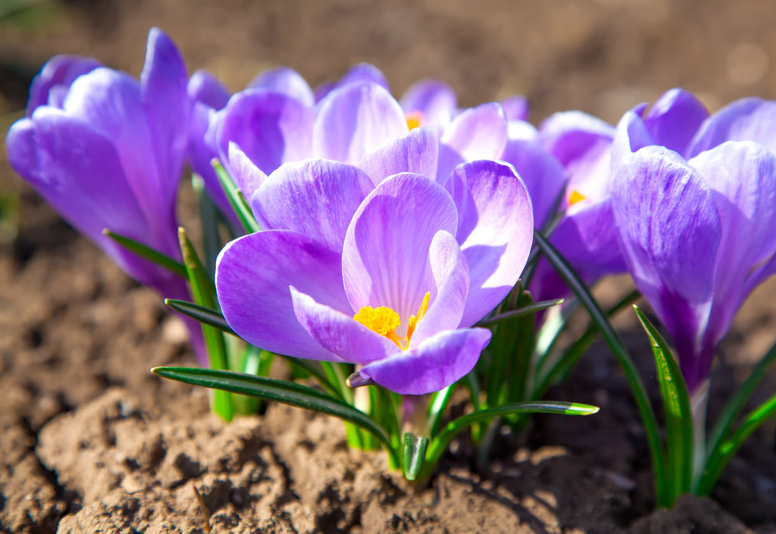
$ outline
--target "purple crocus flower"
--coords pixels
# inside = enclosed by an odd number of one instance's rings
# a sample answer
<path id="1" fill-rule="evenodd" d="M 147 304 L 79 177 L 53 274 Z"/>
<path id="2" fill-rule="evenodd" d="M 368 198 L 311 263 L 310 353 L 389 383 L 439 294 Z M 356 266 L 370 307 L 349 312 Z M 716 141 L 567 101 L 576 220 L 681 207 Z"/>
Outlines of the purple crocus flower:
<path id="1" fill-rule="evenodd" d="M 731 325 L 735 313 L 753 288 L 753 281 L 762 281 L 757 269 L 776 254 L 776 157 L 760 145 L 752 142 L 726 142 L 687 161 L 674 152 L 661 147 L 648 146 L 624 157 L 616 173 L 612 188 L 615 221 L 624 256 L 637 287 L 648 300 L 673 339 L 684 378 L 691 393 L 703 383 L 708 374 L 716 347 Z"/>
<path id="2" fill-rule="evenodd" d="M 615 128 L 599 119 L 580 112 L 572 111 L 553 115 L 540 126 L 539 143 L 559 160 L 567 172 L 568 184 L 564 201 L 565 215 L 554 231 L 551 241 L 578 272 L 583 279 L 590 283 L 605 275 L 625 272 L 626 268 L 615 230 L 610 193 L 611 176 L 623 153 L 623 148 L 615 145 Z M 693 95 L 681 89 L 672 89 L 664 94 L 648 109 L 645 103 L 628 112 L 640 119 L 643 129 L 650 134 L 650 144 L 660 145 L 682 152 L 686 150 L 699 127 L 708 116 L 706 109 Z M 531 289 L 539 299 L 564 297 L 568 290 L 563 282 L 545 260 L 538 265 Z"/>
<path id="3" fill-rule="evenodd" d="M 618 163 L 612 194 L 619 237 L 631 275 L 673 338 L 685 379 L 691 391 L 697 389 L 707 377 L 717 344 L 727 332 L 737 310 L 755 287 L 774 272 L 776 245 L 776 211 L 773 207 L 776 194 L 776 156 L 768 150 L 774 138 L 771 120 L 775 103 L 746 98 L 733 104 L 705 120 L 697 132 L 687 132 L 676 147 L 691 156 L 686 160 L 674 151 L 658 150 L 653 132 L 636 112 L 628 112 L 618 124 L 614 158 Z"/>
<path id="4" fill-rule="evenodd" d="M 322 160 L 310 160 L 281 167 L 256 194 L 270 196 L 277 207 L 273 221 L 284 228 L 247 235 L 229 244 L 218 257 L 216 281 L 220 304 L 228 322 L 242 338 L 265 349 L 301 358 L 348 362 L 360 365 L 360 375 L 398 393 L 416 395 L 434 392 L 453 383 L 471 370 L 490 338 L 489 330 L 470 327 L 497 305 L 517 281 L 530 249 L 532 220 L 528 193 L 510 166 L 483 160 L 459 166 L 445 188 L 425 176 L 411 173 L 395 174 L 374 187 L 371 178 L 355 166 Z"/>
<path id="5" fill-rule="evenodd" d="M 363 164 L 317 159 L 285 164 L 269 176 L 251 196 L 251 206 L 269 230 L 238 238 L 222 251 L 217 262 L 216 285 L 222 310 L 231 327 L 248 342 L 274 352 L 309 359 L 356 363 L 362 381 L 372 381 L 400 394 L 418 395 L 440 390 L 470 372 L 490 338 L 490 331 L 471 327 L 495 307 L 515 285 L 530 252 L 533 224 L 530 200 L 525 186 L 509 164 L 484 160 L 459 164 L 442 185 L 435 181 L 436 138 L 434 129 L 419 128 L 400 138 L 384 128 L 393 122 L 375 121 L 374 131 L 366 131 L 371 114 L 358 114 L 363 120 L 352 129 L 336 130 L 317 148 Z M 380 86 L 353 84 L 347 94 L 397 105 Z M 383 136 L 389 140 L 362 157 L 366 139 L 375 143 Z M 341 103 L 330 103 L 332 114 Z"/>
<path id="6" fill-rule="evenodd" d="M 42 68 L 40 73 L 34 77 L 30 90 L 30 95 L 26 110 L 26 116 L 30 117 L 36 108 L 46 105 L 61 108 L 64 102 L 65 97 L 72 83 L 80 76 L 88 73 L 102 65 L 96 59 L 65 55 L 59 55 L 50 59 Z"/>
<path id="7" fill-rule="evenodd" d="M 314 118 L 312 110 L 315 98 L 312 90 L 302 76 L 292 69 L 283 67 L 263 72 L 253 79 L 246 90 L 239 93 L 231 100 L 229 93 L 217 79 L 209 73 L 201 70 L 194 73 L 189 81 L 187 90 L 192 106 L 189 140 L 188 158 L 194 171 L 202 177 L 208 192 L 221 211 L 231 217 L 233 212 L 211 165 L 213 158 L 219 158 L 228 167 L 229 142 L 244 144 L 246 150 L 252 149 L 257 159 L 264 158 L 260 165 L 265 173 L 271 172 L 279 165 L 276 153 L 282 149 L 286 140 L 301 145 L 293 157 L 309 157 L 309 142 L 305 147 L 303 139 L 309 139 L 309 133 L 296 128 L 290 131 L 281 126 L 290 122 L 283 119 L 285 113 L 300 113 Z M 226 126 L 227 133 L 223 134 L 222 122 L 227 114 L 228 105 L 230 120 L 239 124 Z M 242 134 L 238 139 L 228 137 L 235 129 Z M 246 136 L 253 139 L 250 143 L 245 142 Z M 307 130 L 313 125 L 310 120 Z"/>
<path id="8" fill-rule="evenodd" d="M 166 297 L 189 299 L 186 283 L 167 271 L 123 248 L 101 233 L 105 228 L 145 244 L 169 256 L 181 260 L 175 212 L 176 193 L 185 151 L 189 110 L 186 94 L 186 72 L 184 63 L 174 43 L 161 30 L 154 28 L 149 33 L 146 61 L 139 83 L 127 74 L 99 66 L 94 60 L 58 56 L 45 66 L 33 85 L 27 117 L 16 122 L 7 133 L 6 146 L 10 165 L 28 182 L 71 224 L 94 241 L 128 274 Z M 198 324 L 194 323 L 194 346 L 201 342 Z"/>

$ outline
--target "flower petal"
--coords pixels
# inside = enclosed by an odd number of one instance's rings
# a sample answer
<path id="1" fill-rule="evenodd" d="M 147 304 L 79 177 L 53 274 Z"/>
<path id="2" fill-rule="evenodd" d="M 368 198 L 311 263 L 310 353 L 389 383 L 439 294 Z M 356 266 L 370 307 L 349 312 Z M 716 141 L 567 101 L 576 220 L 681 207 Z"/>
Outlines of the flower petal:
<path id="1" fill-rule="evenodd" d="M 663 147 L 648 147 L 624 158 L 616 173 L 612 186 L 613 209 L 622 250 L 637 287 L 650 303 L 672 336 L 688 386 L 692 389 L 697 386 L 700 375 L 699 359 L 704 351 L 702 340 L 713 296 L 715 271 L 722 232 L 722 226 L 712 191 L 697 172 L 675 153 Z"/>
<path id="2" fill-rule="evenodd" d="M 539 143 L 561 163 L 569 176 L 568 191 L 570 195 L 575 191 L 593 203 L 608 196 L 608 183 L 610 178 L 611 150 L 615 128 L 595 117 L 578 111 L 555 113 L 541 124 Z"/>
<path id="3" fill-rule="evenodd" d="M 363 377 L 373 379 L 376 383 L 396 393 L 404 395 L 422 395 L 438 391 L 454 383 L 473 369 L 482 351 L 490 341 L 491 333 L 488 329 L 477 328 L 446 331 L 427 339 L 416 348 L 398 353 L 388 358 L 371 363 L 358 371 Z"/>
<path id="4" fill-rule="evenodd" d="M 312 145 L 315 157 L 357 164 L 365 155 L 392 140 L 407 135 L 409 130 L 401 107 L 385 89 L 374 83 L 361 82 L 347 85 L 334 91 L 322 102 L 314 129 Z"/>
<path id="5" fill-rule="evenodd" d="M 523 180 L 529 192 L 533 209 L 534 223 L 539 230 L 544 225 L 565 182 L 565 171 L 557 159 L 542 148 L 537 142 L 515 139 L 510 139 L 501 159 L 511 164 Z"/>
<path id="6" fill-rule="evenodd" d="M 31 119 L 23 119 L 13 124 L 6 137 L 6 148 L 10 165 L 43 196 L 62 216 L 106 251 L 125 271 L 145 284 L 151 285 L 160 277 L 159 268 L 128 252 L 101 233 L 106 228 L 151 246 L 155 246 L 146 220 L 123 173 L 118 156 L 110 141 L 83 122 L 68 116 L 59 109 L 46 106 L 38 108 Z"/>
<path id="7" fill-rule="evenodd" d="M 299 322 L 306 330 L 323 348 L 348 362 L 363 365 L 373 361 L 385 358 L 401 350 L 396 344 L 359 323 L 350 316 L 328 306 L 320 304 L 311 297 L 301 293 L 291 286 L 291 291 L 295 313 Z"/>
<path id="8" fill-rule="evenodd" d="M 618 124 L 611 151 L 611 168 L 614 173 L 624 157 L 633 153 L 644 147 L 657 144 L 648 130 L 646 125 L 638 112 L 632 110 L 625 113 Z"/>
<path id="9" fill-rule="evenodd" d="M 455 202 L 458 212 L 458 227 L 455 235 L 466 257 L 470 274 L 470 285 L 466 308 L 461 324 L 464 328 L 475 323 L 490 311 L 506 296 L 517 281 L 526 263 L 532 245 L 534 225 L 530 198 L 526 187 L 510 165 L 492 161 L 476 161 L 458 166 L 452 174 L 446 188 Z"/>
<path id="10" fill-rule="evenodd" d="M 508 121 L 527 121 L 529 114 L 529 106 L 527 98 L 522 95 L 513 95 L 500 101 L 499 103 L 502 107 L 504 109 L 505 115 Z"/>
<path id="11" fill-rule="evenodd" d="M 105 68 L 99 68 L 76 79 L 67 95 L 63 108 L 67 114 L 88 124 L 110 141 L 117 153 L 126 179 L 146 218 L 150 223 L 168 221 L 174 224 L 170 219 L 174 198 L 165 198 L 162 191 L 169 191 L 169 184 L 163 184 L 164 180 L 153 156 L 155 150 L 141 100 L 140 87 L 134 79 L 123 73 Z M 168 179 L 178 181 L 177 175 Z"/>
<path id="12" fill-rule="evenodd" d="M 342 286 L 340 255 L 297 232 L 270 230 L 247 235 L 230 242 L 219 254 L 216 267 L 216 285 L 219 302 L 225 318 L 238 335 L 250 343 L 269 351 L 291 356 L 316 360 L 339 361 L 337 357 L 324 349 L 312 338 L 297 320 L 289 287 L 294 286 L 317 301 L 345 313 L 352 313 Z"/>
<path id="13" fill-rule="evenodd" d="M 359 63 L 351 68 L 336 84 L 336 88 L 340 88 L 349 85 L 364 82 L 374 83 L 380 86 L 388 92 L 390 92 L 390 88 L 387 80 L 381 71 L 373 65 L 366 63 Z"/>
<path id="14" fill-rule="evenodd" d="M 385 180 L 372 191 L 355 213 L 346 234 L 343 250 L 343 278 L 348 298 L 354 310 L 369 306 L 375 307 L 386 306 L 397 312 L 405 326 L 411 315 L 416 314 L 424 296 L 435 285 L 429 264 L 428 252 L 435 234 L 442 229 L 453 234 L 457 226 L 457 214 L 452 198 L 436 183 L 422 176 L 410 174 L 399 174 Z"/>
<path id="15" fill-rule="evenodd" d="M 190 112 L 190 105 L 187 95 L 188 78 L 184 61 L 173 41 L 160 28 L 152 28 L 149 32 L 145 62 L 140 79 L 141 98 L 150 134 L 152 150 L 143 156 L 147 159 L 152 153 L 156 163 L 156 167 L 160 173 L 158 191 L 166 208 L 174 210 L 174 205 L 188 143 L 188 128 Z"/>
<path id="16" fill-rule="evenodd" d="M 236 94 L 230 100 L 222 114 L 216 135 L 218 149 L 222 161 L 228 161 L 228 150 L 230 141 L 236 143 L 240 148 L 260 170 L 266 174 L 270 174 L 284 163 L 291 161 L 298 161 L 310 156 L 312 144 L 312 132 L 315 119 L 314 112 L 296 99 L 278 92 L 262 89 L 249 89 Z"/>
<path id="17" fill-rule="evenodd" d="M 450 174 L 457 165 L 464 162 L 485 159 L 495 160 L 500 158 L 504 151 L 507 140 L 508 124 L 503 110 L 498 103 L 487 103 L 460 113 L 445 130 L 440 140 L 440 151 L 437 181 L 444 185 Z"/>
<path id="18" fill-rule="evenodd" d="M 66 55 L 57 55 L 50 59 L 43 67 L 38 75 L 33 79 L 30 91 L 30 95 L 27 105 L 26 114 L 29 118 L 38 106 L 49 105 L 56 107 L 61 107 L 67 92 L 72 84 L 80 75 L 85 74 L 101 66 L 96 59 Z"/>
<path id="19" fill-rule="evenodd" d="M 405 172 L 423 175 L 433 180 L 436 174 L 438 159 L 438 136 L 435 129 L 427 127 L 414 128 L 405 136 L 388 142 L 376 150 L 366 155 L 361 161 L 358 166 L 368 174 L 375 186 L 390 176 Z"/>
<path id="20" fill-rule="evenodd" d="M 747 296 L 747 278 L 755 267 L 770 259 L 776 251 L 776 157 L 759 144 L 748 142 L 727 142 L 701 154 L 689 162 L 702 176 L 713 192 L 722 227 L 722 235 L 719 247 L 717 268 L 714 286 L 714 307 L 708 330 L 715 332 L 718 338 L 713 340 L 715 345 L 727 331 L 739 306 Z"/>
<path id="21" fill-rule="evenodd" d="M 751 97 L 735 101 L 717 112 L 705 121 L 694 138 L 688 151 L 688 157 L 693 157 L 704 151 L 715 147 L 727 141 L 754 141 L 762 145 L 770 151 L 776 153 L 776 102 L 757 98 Z"/>
<path id="22" fill-rule="evenodd" d="M 207 71 L 203 70 L 197 70 L 191 77 L 187 85 L 187 93 L 192 102 L 201 103 L 210 108 L 217 110 L 224 108 L 227 104 L 230 96 L 227 90 L 216 77 Z"/>
<path id="23" fill-rule="evenodd" d="M 465 257 L 453 235 L 444 231 L 439 231 L 433 238 L 429 252 L 429 256 L 431 271 L 435 284 L 432 289 L 427 311 L 423 317 L 418 321 L 416 329 L 411 339 L 410 348 L 416 347 L 426 339 L 435 335 L 440 332 L 457 328 L 463 317 L 469 286 L 469 272 Z"/>
<path id="24" fill-rule="evenodd" d="M 248 157 L 240 148 L 236 143 L 230 141 L 228 149 L 228 167 L 230 170 L 230 176 L 234 181 L 238 189 L 242 192 L 246 199 L 251 199 L 254 194 L 268 178 Z"/>
<path id="25" fill-rule="evenodd" d="M 373 186 L 368 176 L 359 168 L 343 163 L 325 160 L 307 160 L 284 165 L 272 174 L 251 198 L 251 208 L 267 224 L 266 228 L 294 230 L 309 237 L 340 254 L 346 232 L 354 214 Z"/>
<path id="26" fill-rule="evenodd" d="M 206 137 L 210 124 L 211 119 L 216 111 L 224 107 L 228 101 L 230 95 L 216 78 L 206 71 L 200 70 L 194 73 L 188 82 L 187 91 L 192 104 L 189 128 L 189 136 L 187 157 L 192 168 L 198 175 L 202 177 L 208 193 L 223 214 L 229 218 L 231 222 L 237 224 L 236 218 L 211 164 L 212 160 L 218 156 L 218 152 L 214 142 L 207 142 Z"/>
<path id="27" fill-rule="evenodd" d="M 248 84 L 248 88 L 257 88 L 268 89 L 285 94 L 298 100 L 307 107 L 312 107 L 315 103 L 315 97 L 311 88 L 304 78 L 296 70 L 286 67 L 279 67 L 261 73 L 257 76 Z"/>
<path id="28" fill-rule="evenodd" d="M 679 88 L 674 88 L 663 94 L 652 106 L 643 118 L 647 129 L 657 144 L 664 146 L 682 155 L 686 153 L 690 143 L 700 126 L 709 115 L 704 105 L 691 93 Z"/>
<path id="29" fill-rule="evenodd" d="M 408 88 L 400 99 L 401 106 L 405 112 L 420 112 L 423 116 L 423 125 L 434 126 L 443 126 L 450 122 L 452 113 L 456 109 L 457 101 L 457 96 L 450 86 L 440 80 L 426 79 L 417 82 Z"/>

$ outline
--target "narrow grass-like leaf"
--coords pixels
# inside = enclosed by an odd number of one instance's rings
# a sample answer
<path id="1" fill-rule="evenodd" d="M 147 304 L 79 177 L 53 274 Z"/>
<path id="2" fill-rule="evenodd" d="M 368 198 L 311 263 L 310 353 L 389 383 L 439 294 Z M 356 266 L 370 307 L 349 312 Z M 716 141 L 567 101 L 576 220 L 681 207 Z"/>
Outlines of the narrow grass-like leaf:
<path id="1" fill-rule="evenodd" d="M 316 380 L 319 384 L 328 394 L 341 401 L 346 401 L 337 385 L 330 382 L 326 374 L 323 370 L 319 362 L 305 360 L 288 356 L 280 355 L 286 360 L 291 367 L 304 371 L 308 375 Z"/>
<path id="2" fill-rule="evenodd" d="M 218 211 L 215 205 L 208 195 L 202 177 L 193 172 L 192 177 L 192 185 L 199 199 L 200 215 L 202 226 L 204 257 L 204 264 L 211 280 L 214 280 L 215 274 L 215 265 L 217 256 L 221 249 L 221 245 L 218 226 Z"/>
<path id="3" fill-rule="evenodd" d="M 693 416 L 687 387 L 680 369 L 666 341 L 650 321 L 635 304 L 633 307 L 650 340 L 655 360 L 663 404 L 666 426 L 666 465 L 668 476 L 667 485 L 672 488 L 672 495 L 668 506 L 672 507 L 678 495 L 691 492 L 694 443 L 693 428 Z"/>
<path id="4" fill-rule="evenodd" d="M 593 343 L 601 331 L 594 322 L 558 359 L 550 357 L 560 337 L 568 323 L 570 316 L 565 319 L 559 318 L 560 324 L 553 334 L 543 353 L 545 356 L 539 360 L 535 373 L 536 380 L 533 391 L 532 399 L 540 399 L 552 384 L 563 380 L 571 371 L 577 362 Z M 642 296 L 638 290 L 633 290 L 613 306 L 607 310 L 606 314 L 610 319 L 636 302 Z M 575 298 L 572 304 L 578 306 L 578 302 Z"/>
<path id="5" fill-rule="evenodd" d="M 173 299 L 165 299 L 165 304 L 174 310 L 182 314 L 192 318 L 204 324 L 212 326 L 222 331 L 236 336 L 235 333 L 228 324 L 220 311 L 204 307 L 191 302 Z"/>
<path id="6" fill-rule="evenodd" d="M 239 394 L 252 396 L 330 415 L 351 423 L 367 431 L 384 444 L 389 454 L 395 456 L 394 460 L 399 464 L 397 452 L 391 446 L 390 438 L 383 428 L 361 411 L 321 391 L 296 383 L 264 377 L 260 377 L 238 373 L 208 369 L 177 367 L 157 367 L 151 371 L 161 377 L 190 384 Z"/>
<path id="7" fill-rule="evenodd" d="M 747 415 L 742 423 L 730 438 L 723 440 L 708 459 L 697 491 L 697 495 L 709 495 L 713 489 L 726 466 L 747 439 L 765 422 L 776 414 L 776 396 L 775 394 Z"/>
<path id="8" fill-rule="evenodd" d="M 442 417 L 455 389 L 455 383 L 434 394 L 433 401 L 429 404 L 428 417 L 428 426 L 430 435 L 434 435 L 437 431 L 442 419 Z"/>
<path id="9" fill-rule="evenodd" d="M 564 302 L 564 299 L 557 299 L 553 300 L 542 301 L 521 307 L 517 309 L 511 310 L 481 321 L 475 326 L 485 326 L 498 323 L 506 320 L 533 314 L 560 304 Z"/>
<path id="10" fill-rule="evenodd" d="M 425 457 L 430 438 L 425 437 L 421 438 L 407 431 L 404 435 L 403 462 L 403 473 L 405 478 L 410 481 L 414 481 L 420 472 L 425 462 Z"/>
<path id="11" fill-rule="evenodd" d="M 254 233 L 261 230 L 243 194 L 236 186 L 226 170 L 216 158 L 211 163 L 226 195 L 238 219 L 247 233 Z"/>
<path id="12" fill-rule="evenodd" d="M 179 241 L 191 288 L 195 303 L 204 308 L 212 309 L 216 307 L 217 300 L 215 288 L 190 241 L 186 235 L 185 229 L 181 227 L 179 231 Z M 224 335 L 219 329 L 206 324 L 201 324 L 211 369 L 217 370 L 225 370 L 229 368 Z M 213 398 L 213 410 L 226 421 L 230 421 L 235 413 L 231 395 L 222 391 L 215 391 Z"/>
<path id="13" fill-rule="evenodd" d="M 124 248 L 164 268 L 181 278 L 188 279 L 188 275 L 185 265 L 155 250 L 129 238 L 113 232 L 108 229 L 103 229 L 102 233 L 116 242 Z"/>
<path id="14" fill-rule="evenodd" d="M 423 479 L 430 475 L 431 471 L 454 437 L 467 427 L 478 422 L 488 421 L 496 417 L 510 415 L 520 415 L 540 413 L 571 415 L 589 415 L 597 413 L 600 409 L 595 406 L 577 403 L 550 401 L 537 402 L 510 404 L 484 410 L 479 410 L 456 419 L 446 424 L 438 434 L 432 436 L 426 456 L 426 462 Z"/>
<path id="15" fill-rule="evenodd" d="M 699 480 L 696 493 L 700 495 L 706 495 L 710 494 L 719 477 L 732 456 L 744 441 L 742 441 L 736 448 L 733 444 L 733 439 L 729 436 L 733 433 L 732 426 L 734 421 L 743 410 L 751 396 L 764 377 L 767 371 L 776 361 L 776 345 L 774 345 L 758 363 L 744 382 L 728 402 L 713 428 L 707 447 L 708 453 L 705 468 Z M 738 435 L 745 426 L 745 422 L 734 435 Z M 744 439 L 750 435 L 758 426 L 754 426 Z M 757 414 L 758 410 L 754 410 L 747 419 L 753 414 Z M 768 401 L 760 407 L 767 406 Z"/>
<path id="16" fill-rule="evenodd" d="M 593 321 L 599 328 L 623 371 L 630 386 L 640 414 L 647 438 L 654 472 L 654 478 L 659 504 L 665 508 L 665 500 L 668 496 L 668 488 L 666 484 L 665 455 L 655 414 L 645 387 L 627 350 L 605 315 L 574 270 L 550 243 L 536 231 L 534 239 L 546 257 L 589 313 Z"/>
<path id="17" fill-rule="evenodd" d="M 708 458 L 714 455 L 720 444 L 731 432 L 731 427 L 734 421 L 743 410 L 752 395 L 765 376 L 767 371 L 776 361 L 776 343 L 758 363 L 728 402 L 716 422 L 710 434 L 707 448 L 708 452 Z"/>

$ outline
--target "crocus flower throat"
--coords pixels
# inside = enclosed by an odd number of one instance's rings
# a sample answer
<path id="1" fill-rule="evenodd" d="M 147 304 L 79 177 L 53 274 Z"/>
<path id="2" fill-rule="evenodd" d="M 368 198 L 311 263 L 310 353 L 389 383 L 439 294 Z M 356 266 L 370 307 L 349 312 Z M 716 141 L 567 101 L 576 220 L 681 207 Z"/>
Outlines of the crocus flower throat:
<path id="1" fill-rule="evenodd" d="M 399 337 L 395 330 L 401 326 L 401 320 L 399 314 L 389 307 L 382 306 L 375 309 L 370 306 L 363 307 L 354 315 L 354 319 L 374 332 L 389 339 L 397 345 L 400 349 L 404 350 L 408 349 L 413 334 L 418 323 L 424 316 L 427 310 L 431 292 L 427 292 L 424 297 L 418 311 L 417 315 L 413 315 L 409 318 L 406 335 L 403 337 Z"/>

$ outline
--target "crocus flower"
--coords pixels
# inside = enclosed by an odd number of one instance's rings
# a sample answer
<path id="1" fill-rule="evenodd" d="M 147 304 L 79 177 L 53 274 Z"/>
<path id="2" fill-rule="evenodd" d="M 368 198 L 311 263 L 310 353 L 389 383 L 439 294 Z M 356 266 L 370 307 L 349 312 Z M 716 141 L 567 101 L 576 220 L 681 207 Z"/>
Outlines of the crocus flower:
<path id="1" fill-rule="evenodd" d="M 80 76 L 88 73 L 102 65 L 96 59 L 66 55 L 58 55 L 49 60 L 33 80 L 30 90 L 30 95 L 25 114 L 29 118 L 37 107 L 46 105 L 61 108 L 64 102 L 66 94 L 74 81 Z"/>
<path id="2" fill-rule="evenodd" d="M 292 69 L 283 67 L 263 72 L 253 79 L 246 90 L 238 94 L 232 103 L 231 120 L 240 122 L 240 132 L 249 132 L 260 141 L 252 143 L 250 147 L 256 146 L 257 158 L 264 151 L 273 154 L 277 151 L 272 149 L 278 145 L 309 137 L 309 133 L 282 130 L 280 126 L 285 106 L 296 109 L 303 109 L 303 113 L 311 116 L 315 98 L 312 90 L 302 76 Z M 231 140 L 239 143 L 245 139 L 230 139 L 227 132 L 219 138 L 224 110 L 230 102 L 229 92 L 216 78 L 206 71 L 200 70 L 193 74 L 188 83 L 187 91 L 192 106 L 189 139 L 188 157 L 194 171 L 203 178 L 207 191 L 221 211 L 231 217 L 232 209 L 212 168 L 211 161 L 219 157 L 228 167 L 228 145 Z M 271 172 L 279 165 L 264 161 L 264 172 Z M 300 157 L 308 156 L 309 147 L 302 146 L 305 151 Z M 262 145 L 261 140 L 266 140 L 268 146 Z M 228 130 L 237 128 L 231 125 Z"/>
<path id="3" fill-rule="evenodd" d="M 675 148 L 692 156 L 686 160 L 674 151 L 657 149 L 653 132 L 636 112 L 627 112 L 618 126 L 613 161 L 618 161 L 612 196 L 619 237 L 631 275 L 673 338 L 685 379 L 691 391 L 703 383 L 708 374 L 717 344 L 727 332 L 738 309 L 754 288 L 773 272 L 776 243 L 774 198 L 776 194 L 776 156 L 768 150 L 774 130 L 769 120 L 774 108 L 773 103 L 748 99 L 735 103 L 703 121 L 697 132 L 687 132 Z M 761 141 L 767 145 L 748 141 L 737 141 L 746 138 Z"/>
<path id="4" fill-rule="evenodd" d="M 146 61 L 139 83 L 127 74 L 99 66 L 93 60 L 57 57 L 47 64 L 33 84 L 28 117 L 17 121 L 8 132 L 6 146 L 10 165 L 28 182 L 71 224 L 94 241 L 128 274 L 166 297 L 189 299 L 185 282 L 152 263 L 124 249 L 102 233 L 105 228 L 140 242 L 176 259 L 180 259 L 175 211 L 175 200 L 186 144 L 189 109 L 186 97 L 186 69 L 179 52 L 167 35 L 155 27 L 149 34 Z M 199 335 L 197 327 L 193 343 L 198 344 Z"/>
<path id="5" fill-rule="evenodd" d="M 624 256 L 637 287 L 648 300 L 673 339 L 683 375 L 691 392 L 701 385 L 708 374 L 716 347 L 729 328 L 737 310 L 753 288 L 752 279 L 757 277 L 757 268 L 773 257 L 776 247 L 776 157 L 754 142 L 726 142 L 689 160 L 663 147 L 648 146 L 624 157 L 616 173 L 612 188 L 615 221 Z"/>
<path id="6" fill-rule="evenodd" d="M 459 164 L 443 186 L 435 181 L 432 167 L 426 175 L 402 170 L 423 168 L 427 143 L 423 132 L 408 135 L 402 149 L 372 152 L 372 169 L 393 169 L 399 172 L 375 181 L 374 176 L 351 164 L 326 160 L 310 160 L 282 165 L 253 193 L 252 206 L 273 229 L 235 239 L 220 253 L 217 263 L 216 282 L 220 304 L 228 324 L 246 341 L 268 350 L 300 358 L 355 363 L 362 381 L 372 381 L 400 394 L 418 395 L 440 390 L 470 372 L 490 338 L 489 330 L 471 327 L 495 307 L 516 283 L 530 251 L 533 224 L 529 197 L 524 185 L 511 166 L 490 160 Z M 355 156 L 362 146 L 360 139 L 344 153 Z"/>
<path id="7" fill-rule="evenodd" d="M 591 283 L 603 276 L 625 272 L 626 268 L 615 230 L 610 193 L 610 184 L 613 170 L 622 156 L 622 149 L 615 146 L 615 128 L 599 119 L 577 111 L 554 114 L 540 126 L 539 143 L 557 158 L 566 171 L 568 181 L 563 205 L 565 214 L 550 239 L 553 243 L 586 282 Z M 664 94 L 648 109 L 645 103 L 628 112 L 640 119 L 644 129 L 650 133 L 651 143 L 682 152 L 686 150 L 699 127 L 708 116 L 706 109 L 692 94 L 680 89 L 672 89 Z M 568 290 L 563 282 L 546 261 L 540 261 L 531 289 L 540 299 L 564 297 Z"/>

